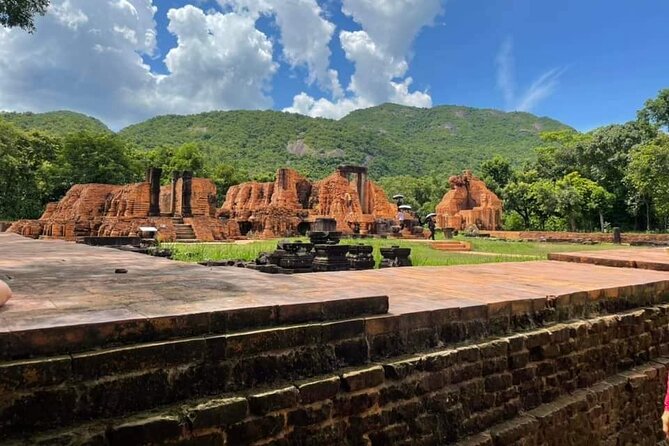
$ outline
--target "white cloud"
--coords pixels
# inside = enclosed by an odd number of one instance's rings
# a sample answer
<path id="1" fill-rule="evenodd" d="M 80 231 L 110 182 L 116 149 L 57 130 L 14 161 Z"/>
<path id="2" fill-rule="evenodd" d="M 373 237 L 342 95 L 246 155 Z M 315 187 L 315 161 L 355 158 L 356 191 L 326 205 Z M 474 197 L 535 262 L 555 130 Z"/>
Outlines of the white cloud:
<path id="1" fill-rule="evenodd" d="M 537 78 L 525 92 L 518 98 L 515 89 L 514 59 L 513 56 L 513 41 L 509 38 L 504 41 L 496 57 L 497 73 L 497 85 L 503 95 L 507 110 L 516 111 L 531 111 L 542 101 L 553 94 L 559 83 L 560 79 L 566 68 L 554 68 L 547 71 Z"/>
<path id="2" fill-rule="evenodd" d="M 309 72 L 307 82 L 311 84 L 317 82 L 320 87 L 331 92 L 334 97 L 338 97 L 344 94 L 339 83 L 337 71 L 329 68 L 331 53 L 329 45 L 335 30 L 335 25 L 324 18 L 324 12 L 315 0 L 219 0 L 219 4 L 225 7 L 229 7 L 239 14 L 245 14 L 255 19 L 261 15 L 274 16 L 280 31 L 280 41 L 283 47 L 283 54 L 286 60 L 292 67 L 305 66 Z"/>
<path id="3" fill-rule="evenodd" d="M 421 107 L 430 107 L 432 103 L 431 98 L 426 92 L 410 92 L 412 77 L 405 77 L 409 67 L 410 49 L 417 34 L 425 26 L 431 25 L 442 10 L 441 0 L 390 0 L 383 2 L 372 0 L 343 0 L 342 11 L 363 27 L 360 31 L 341 31 L 339 35 L 341 44 L 346 56 L 355 66 L 355 71 L 347 88 L 351 96 L 333 101 L 324 98 L 316 99 L 302 93 L 295 97 L 292 106 L 284 110 L 310 115 L 337 118 L 342 117 L 354 109 L 367 107 L 386 102 L 390 102 Z"/>
<path id="4" fill-rule="evenodd" d="M 66 108 L 84 112 L 99 117 L 115 128 L 161 113 L 188 113 L 217 109 L 271 107 L 271 101 L 266 92 L 277 65 L 273 60 L 272 44 L 268 37 L 256 29 L 254 20 L 245 15 L 214 12 L 207 14 L 191 5 L 169 11 L 169 30 L 176 35 L 178 43 L 165 57 L 168 75 L 155 75 L 144 62 L 141 55 L 153 55 L 156 51 L 155 8 L 151 0 L 54 0 L 47 15 L 38 19 L 36 32 L 33 36 L 20 30 L 0 28 L 0 109 L 24 111 L 41 111 Z"/>

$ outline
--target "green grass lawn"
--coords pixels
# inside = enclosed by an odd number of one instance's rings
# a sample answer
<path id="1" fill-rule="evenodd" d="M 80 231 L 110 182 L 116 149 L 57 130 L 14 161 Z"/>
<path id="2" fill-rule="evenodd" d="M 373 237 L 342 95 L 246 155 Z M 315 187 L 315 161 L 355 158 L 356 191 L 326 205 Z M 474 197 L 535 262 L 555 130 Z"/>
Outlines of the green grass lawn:
<path id="1" fill-rule="evenodd" d="M 414 266 L 442 266 L 504 262 L 515 262 L 537 260 L 545 260 L 548 253 L 553 252 L 612 249 L 618 246 L 610 244 L 587 245 L 563 243 L 551 243 L 508 241 L 489 239 L 465 238 L 458 237 L 459 240 L 465 240 L 472 243 L 472 250 L 482 254 L 474 254 L 438 251 L 430 248 L 428 243 L 393 239 L 377 239 L 343 240 L 342 243 L 351 244 L 360 243 L 374 246 L 374 254 L 378 264 L 381 259 L 380 248 L 396 245 L 412 248 L 412 258 Z M 173 259 L 190 262 L 215 261 L 230 259 L 250 261 L 255 259 L 260 253 L 273 251 L 278 243 L 275 239 L 244 244 L 222 243 L 183 244 L 175 243 L 163 245 L 173 249 Z"/>

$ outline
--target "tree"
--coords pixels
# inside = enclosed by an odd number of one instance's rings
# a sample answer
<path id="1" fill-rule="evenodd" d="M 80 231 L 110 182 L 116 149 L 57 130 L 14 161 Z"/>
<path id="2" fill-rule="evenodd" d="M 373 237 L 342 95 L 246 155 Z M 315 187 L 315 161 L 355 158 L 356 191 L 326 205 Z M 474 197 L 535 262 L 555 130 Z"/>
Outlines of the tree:
<path id="1" fill-rule="evenodd" d="M 133 156 L 132 150 L 126 142 L 114 134 L 101 134 L 86 132 L 79 132 L 65 137 L 54 162 L 43 166 L 43 171 L 48 186 L 47 195 L 50 201 L 59 199 L 74 184 L 96 183 L 117 184 L 124 184 L 142 179 L 142 171 L 141 167 Z"/>
<path id="2" fill-rule="evenodd" d="M 572 231 L 576 231 L 579 227 L 590 226 L 585 229 L 591 229 L 590 225 L 593 220 L 593 214 L 596 214 L 599 218 L 601 229 L 604 230 L 603 213 L 613 200 L 613 196 L 602 187 L 595 182 L 583 177 L 577 172 L 572 172 L 556 182 L 555 185 L 557 193 L 557 212 L 567 220 Z"/>
<path id="3" fill-rule="evenodd" d="M 517 172 L 513 180 L 506 185 L 502 192 L 504 203 L 506 210 L 516 212 L 522 218 L 525 229 L 530 229 L 533 215 L 537 205 L 536 198 L 533 192 L 533 183 L 537 180 L 536 172 L 532 171 L 522 173 Z"/>
<path id="4" fill-rule="evenodd" d="M 43 166 L 54 160 L 59 148 L 59 142 L 55 139 L 37 132 L 29 133 L 23 131 L 12 125 L 0 121 L 0 185 L 0 219 L 36 218 L 40 215 L 45 199 L 45 186 L 49 183 L 43 179 Z"/>
<path id="5" fill-rule="evenodd" d="M 649 231 L 651 227 L 651 209 L 655 210 L 656 214 L 666 223 L 669 216 L 669 136 L 661 135 L 652 142 L 638 146 L 632 153 L 625 180 L 632 188 L 631 203 L 635 209 L 640 204 L 644 204 L 646 212 L 646 227 Z"/>
<path id="6" fill-rule="evenodd" d="M 638 113 L 638 120 L 643 123 L 647 123 L 654 126 L 659 127 L 669 128 L 669 89 L 664 89 L 659 92 L 657 97 L 653 99 L 649 99 Z"/>
<path id="7" fill-rule="evenodd" d="M 494 157 L 483 162 L 480 167 L 481 175 L 481 179 L 485 182 L 489 189 L 499 195 L 504 187 L 508 184 L 512 177 L 513 171 L 509 160 L 499 155 L 495 155 Z"/>
<path id="8" fill-rule="evenodd" d="M 35 31 L 34 20 L 34 16 L 45 14 L 50 2 L 49 0 L 0 0 L 0 25 L 7 27 L 19 27 L 31 33 Z"/>
<path id="9" fill-rule="evenodd" d="M 234 168 L 233 166 L 225 164 L 219 164 L 211 170 L 210 176 L 216 185 L 217 189 L 217 201 L 220 205 L 224 200 L 228 189 L 232 186 L 249 180 L 248 176 Z"/>

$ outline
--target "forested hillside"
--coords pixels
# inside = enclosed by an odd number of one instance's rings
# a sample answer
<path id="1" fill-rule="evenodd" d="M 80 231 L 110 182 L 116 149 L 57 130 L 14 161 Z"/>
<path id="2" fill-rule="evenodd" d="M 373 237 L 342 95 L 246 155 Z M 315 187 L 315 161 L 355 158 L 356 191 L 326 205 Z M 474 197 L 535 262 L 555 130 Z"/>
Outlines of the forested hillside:
<path id="1" fill-rule="evenodd" d="M 559 122 L 525 113 L 511 113 L 452 106 L 442 106 L 431 109 L 424 109 L 388 104 L 380 106 L 354 112 L 340 121 L 310 118 L 305 116 L 271 111 L 248 111 L 212 112 L 186 116 L 160 116 L 122 130 L 120 134 L 139 147 L 149 149 L 164 146 L 174 146 L 189 142 L 200 143 L 207 159 L 232 165 L 255 174 L 272 172 L 282 166 L 294 167 L 312 177 L 324 176 L 341 163 L 367 164 L 373 177 L 403 175 L 452 174 L 466 168 L 477 169 L 482 161 L 496 154 L 504 155 L 515 164 L 536 158 L 532 148 L 540 144 L 540 132 L 569 128 Z"/>
<path id="2" fill-rule="evenodd" d="M 82 131 L 106 133 L 111 132 L 107 126 L 97 119 L 83 114 L 70 111 L 54 111 L 43 113 L 34 113 L 28 112 L 24 113 L 4 112 L 0 112 L 0 119 L 13 124 L 18 127 L 25 130 L 35 130 L 60 136 Z"/>

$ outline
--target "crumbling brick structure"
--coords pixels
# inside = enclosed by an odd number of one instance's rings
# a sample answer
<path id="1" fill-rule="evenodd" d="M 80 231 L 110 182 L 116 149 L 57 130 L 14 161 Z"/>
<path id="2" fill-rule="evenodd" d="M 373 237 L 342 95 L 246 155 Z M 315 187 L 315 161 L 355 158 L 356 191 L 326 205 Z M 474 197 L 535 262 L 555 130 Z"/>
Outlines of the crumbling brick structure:
<path id="1" fill-rule="evenodd" d="M 250 233 L 265 238 L 303 234 L 308 231 L 312 222 L 319 217 L 334 218 L 337 222 L 337 230 L 349 234 L 358 228 L 361 233 L 374 233 L 375 223 L 381 219 L 394 219 L 396 212 L 396 205 L 390 202 L 382 189 L 367 178 L 367 168 L 356 166 L 341 166 L 336 172 L 324 179 L 312 183 L 291 169 L 284 168 L 277 171 L 276 180 L 271 183 L 248 182 L 234 186 L 229 189 L 224 203 L 217 215 L 237 224 L 243 235 Z"/>
<path id="2" fill-rule="evenodd" d="M 474 225 L 480 229 L 489 230 L 495 230 L 500 228 L 502 223 L 502 212 L 503 206 L 501 200 L 493 192 L 488 189 L 483 181 L 473 175 L 471 171 L 465 170 L 462 175 L 449 177 L 451 188 L 436 207 L 437 219 L 437 224 L 443 228 L 465 229 Z"/>
<path id="3" fill-rule="evenodd" d="M 155 226 L 158 230 L 158 239 L 169 241 L 177 239 L 175 225 L 190 225 L 197 239 L 205 241 L 220 240 L 237 234 L 235 226 L 231 230 L 214 216 L 216 211 L 216 188 L 211 180 L 193 177 L 188 173 L 174 175 L 171 186 L 160 186 L 161 169 L 148 169 L 146 182 L 124 185 L 94 184 L 78 184 L 73 186 L 59 202 L 48 204 L 43 215 L 37 220 L 20 220 L 12 225 L 8 231 L 35 238 L 43 237 L 70 240 L 85 236 L 137 236 L 140 226 Z"/>

